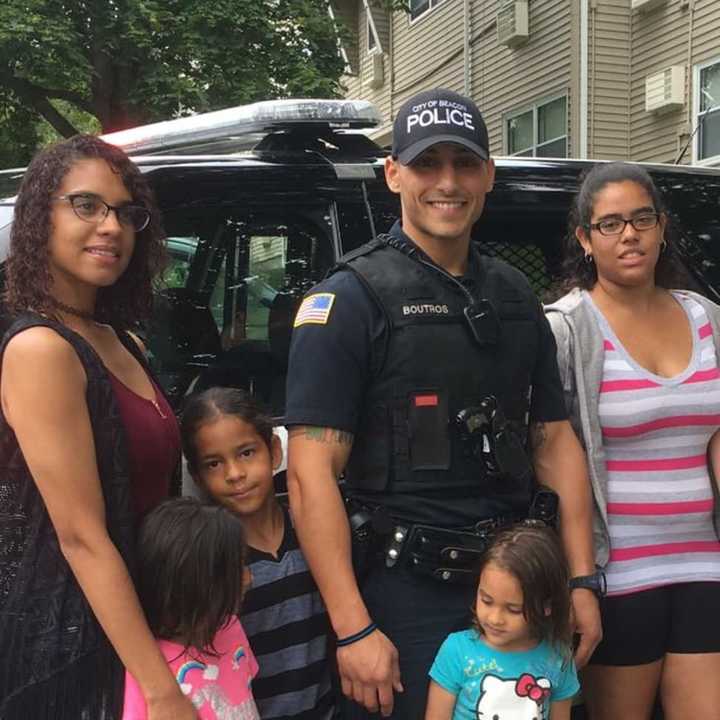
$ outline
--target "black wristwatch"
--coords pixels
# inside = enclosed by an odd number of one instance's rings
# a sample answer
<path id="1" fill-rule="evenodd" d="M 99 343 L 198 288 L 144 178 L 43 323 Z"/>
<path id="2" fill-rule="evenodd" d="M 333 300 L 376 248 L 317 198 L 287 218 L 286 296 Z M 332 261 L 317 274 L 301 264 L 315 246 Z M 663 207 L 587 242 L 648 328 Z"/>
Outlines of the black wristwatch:
<path id="1" fill-rule="evenodd" d="M 579 589 L 590 589 L 599 599 L 605 596 L 607 587 L 605 573 L 599 569 L 593 575 L 578 576 L 574 577 L 569 580 L 569 586 L 570 590 Z"/>

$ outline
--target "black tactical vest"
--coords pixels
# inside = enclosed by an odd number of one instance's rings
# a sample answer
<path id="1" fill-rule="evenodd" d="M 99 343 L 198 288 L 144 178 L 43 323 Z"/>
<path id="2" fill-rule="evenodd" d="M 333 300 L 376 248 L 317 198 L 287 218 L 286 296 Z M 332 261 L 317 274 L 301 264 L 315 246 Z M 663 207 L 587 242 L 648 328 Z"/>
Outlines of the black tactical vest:
<path id="1" fill-rule="evenodd" d="M 396 496 L 441 494 L 443 498 L 504 495 L 512 508 L 526 510 L 530 499 L 524 488 L 518 497 L 518 488 L 498 487 L 496 478 L 487 478 L 484 466 L 466 447 L 455 428 L 454 418 L 461 409 L 478 404 L 486 395 L 494 395 L 508 418 L 519 428 L 526 428 L 532 377 L 539 345 L 538 302 L 525 277 L 506 263 L 486 256 L 472 258 L 477 267 L 474 300 L 490 300 L 500 324 L 494 344 L 482 346 L 473 337 L 463 312 L 470 299 L 459 283 L 420 254 L 416 248 L 385 235 L 347 255 L 334 270 L 347 269 L 355 273 L 384 312 L 388 329 L 383 361 L 374 374 L 367 393 L 346 474 L 347 488 L 366 498 L 377 494 L 378 501 Z"/>

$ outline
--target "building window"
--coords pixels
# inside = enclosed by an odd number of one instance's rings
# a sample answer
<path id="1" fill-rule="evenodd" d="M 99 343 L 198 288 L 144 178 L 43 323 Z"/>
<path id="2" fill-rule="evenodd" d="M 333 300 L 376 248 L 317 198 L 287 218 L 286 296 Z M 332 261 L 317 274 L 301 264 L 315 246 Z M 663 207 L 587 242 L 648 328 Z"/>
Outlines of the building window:
<path id="1" fill-rule="evenodd" d="M 367 22 L 367 43 L 368 53 L 370 53 L 376 49 L 377 43 L 372 25 L 372 20 L 368 11 Z"/>
<path id="2" fill-rule="evenodd" d="M 538 103 L 506 116 L 505 124 L 508 155 L 535 157 L 567 157 L 567 98 L 563 96 L 542 103 Z"/>
<path id="3" fill-rule="evenodd" d="M 379 45 L 370 9 L 368 7 L 367 12 L 366 32 L 367 30 L 367 49 L 369 55 L 379 49 Z"/>
<path id="4" fill-rule="evenodd" d="M 412 21 L 441 4 L 445 0 L 409 0 L 409 9 L 411 22 Z"/>
<path id="5" fill-rule="evenodd" d="M 713 158 L 720 159 L 720 60 L 713 63 L 698 67 L 695 86 L 698 94 L 695 105 L 697 112 L 696 122 L 697 132 L 697 159 L 701 161 Z"/>

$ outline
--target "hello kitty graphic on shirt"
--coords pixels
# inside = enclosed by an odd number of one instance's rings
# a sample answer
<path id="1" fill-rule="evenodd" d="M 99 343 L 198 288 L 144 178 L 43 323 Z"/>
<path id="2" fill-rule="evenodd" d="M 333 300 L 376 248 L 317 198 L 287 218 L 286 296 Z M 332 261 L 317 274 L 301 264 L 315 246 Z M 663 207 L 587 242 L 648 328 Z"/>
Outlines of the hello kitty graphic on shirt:
<path id="1" fill-rule="evenodd" d="M 473 628 L 450 634 L 443 643 L 429 672 L 431 680 L 456 698 L 451 720 L 550 720 L 550 707 L 555 703 L 571 699 L 580 690 L 573 660 L 544 641 L 529 650 L 516 652 L 498 651 L 486 644 L 483 637 Z"/>
<path id="2" fill-rule="evenodd" d="M 536 678 L 530 674 L 526 673 L 515 679 L 504 679 L 491 674 L 486 675 L 483 679 L 476 710 L 478 720 L 547 720 L 546 709 L 551 692 L 551 682 L 546 678 L 542 677 Z"/>

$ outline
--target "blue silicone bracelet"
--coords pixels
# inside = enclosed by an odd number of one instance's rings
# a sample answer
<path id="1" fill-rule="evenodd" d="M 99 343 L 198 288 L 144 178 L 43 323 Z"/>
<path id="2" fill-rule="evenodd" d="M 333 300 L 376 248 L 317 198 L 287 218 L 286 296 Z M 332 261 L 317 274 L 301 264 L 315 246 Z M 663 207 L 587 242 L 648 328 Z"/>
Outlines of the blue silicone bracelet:
<path id="1" fill-rule="evenodd" d="M 372 622 L 365 628 L 354 634 L 337 640 L 335 644 L 339 647 L 347 646 L 363 639 L 368 636 L 377 629 L 376 623 Z"/>

